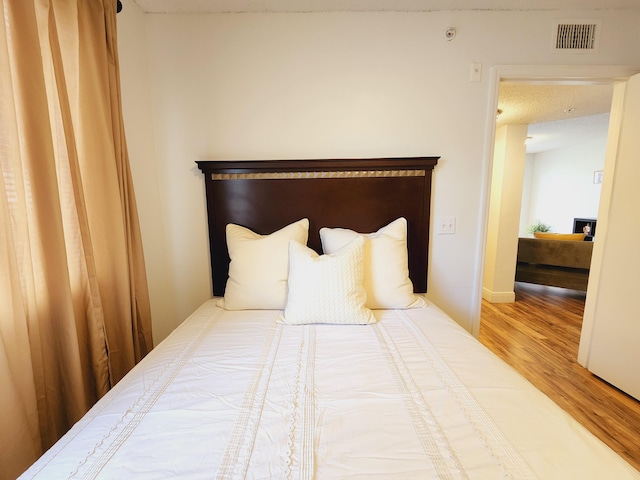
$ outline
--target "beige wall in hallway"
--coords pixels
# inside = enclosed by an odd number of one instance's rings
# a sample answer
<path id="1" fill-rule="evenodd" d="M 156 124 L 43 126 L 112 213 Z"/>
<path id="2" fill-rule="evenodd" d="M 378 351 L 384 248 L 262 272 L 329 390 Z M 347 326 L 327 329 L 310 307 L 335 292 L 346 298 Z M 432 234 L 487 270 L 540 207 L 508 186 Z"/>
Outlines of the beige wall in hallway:
<path id="1" fill-rule="evenodd" d="M 525 143 L 528 125 L 506 125 L 497 129 L 494 153 L 485 261 L 483 284 L 483 298 L 493 303 L 515 302 L 514 283 L 517 255 L 519 225 L 526 155 Z"/>

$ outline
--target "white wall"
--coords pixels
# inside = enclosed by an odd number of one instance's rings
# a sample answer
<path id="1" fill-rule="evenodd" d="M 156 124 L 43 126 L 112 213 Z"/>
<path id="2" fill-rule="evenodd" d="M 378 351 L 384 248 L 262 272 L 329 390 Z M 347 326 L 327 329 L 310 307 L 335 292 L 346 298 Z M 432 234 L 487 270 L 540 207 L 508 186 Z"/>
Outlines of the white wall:
<path id="1" fill-rule="evenodd" d="M 166 212 L 168 199 L 160 189 L 160 178 L 166 174 L 158 169 L 154 128 L 147 41 L 144 12 L 132 1 L 125 2 L 123 11 L 117 16 L 118 24 L 118 43 L 121 75 L 123 112 L 131 170 L 134 181 L 135 192 L 139 213 L 149 287 L 154 340 L 155 344 L 166 337 L 176 326 L 176 320 L 183 314 L 177 308 L 178 299 L 172 277 L 173 262 L 168 258 L 167 231 L 172 228 L 167 222 Z"/>
<path id="2" fill-rule="evenodd" d="M 122 85 L 129 142 L 145 144 L 131 159 L 136 186 L 157 180 L 156 188 L 139 187 L 138 196 L 148 268 L 164 278 L 151 291 L 156 338 L 163 336 L 210 295 L 209 267 L 203 180 L 193 162 L 203 159 L 263 159 L 431 155 L 442 156 L 434 175 L 432 217 L 456 216 L 456 235 L 432 236 L 428 296 L 469 330 L 479 313 L 484 217 L 484 190 L 488 172 L 485 160 L 487 129 L 492 130 L 490 66 L 504 64 L 543 64 L 640 65 L 640 49 L 628 47 L 636 42 L 640 10 L 616 12 L 600 11 L 564 12 L 487 12 L 260 14 L 146 14 L 143 21 L 119 22 Z M 603 29 L 599 51 L 592 55 L 559 55 L 549 52 L 553 20 L 559 18 L 603 18 Z M 147 62 L 139 61 L 138 47 L 127 51 L 130 42 L 138 42 L 142 31 L 146 33 Z M 469 82 L 471 61 L 483 63 L 482 82 Z M 148 90 L 141 97 L 124 93 L 148 82 Z M 444 30 L 451 25 L 459 31 L 453 42 L 445 39 Z M 155 168 L 156 180 L 148 179 L 147 161 Z M 146 125 L 140 130 L 136 115 L 148 115 Z M 133 2 L 127 0 L 122 15 L 126 16 Z"/>
<path id="3" fill-rule="evenodd" d="M 528 227 L 538 219 L 530 220 L 531 198 L 531 193 L 533 173 L 533 158 L 534 154 L 527 154 L 526 156 L 523 183 L 523 187 L 521 205 L 521 210 L 519 224 L 519 236 L 529 236 Z"/>
<path id="4" fill-rule="evenodd" d="M 528 178 L 525 183 L 530 182 L 531 188 L 527 205 L 529 210 L 521 214 L 527 220 L 520 223 L 524 228 L 520 235 L 527 235 L 527 227 L 539 220 L 551 226 L 553 231 L 559 233 L 572 233 L 573 218 L 597 218 L 602 184 L 594 184 L 594 172 L 604 168 L 607 133 L 606 129 L 601 136 L 592 139 L 586 143 L 538 153 L 527 156 L 530 167 L 527 171 Z"/>

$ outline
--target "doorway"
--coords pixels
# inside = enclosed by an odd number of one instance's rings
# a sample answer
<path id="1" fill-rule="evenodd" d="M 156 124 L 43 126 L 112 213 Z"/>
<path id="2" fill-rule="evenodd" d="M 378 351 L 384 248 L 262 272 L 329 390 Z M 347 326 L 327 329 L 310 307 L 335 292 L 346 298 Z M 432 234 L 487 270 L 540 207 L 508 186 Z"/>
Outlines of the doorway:
<path id="1" fill-rule="evenodd" d="M 554 344 L 567 346 L 574 362 L 577 357 L 586 292 L 572 291 L 530 284 L 515 284 L 518 246 L 538 249 L 540 240 L 519 240 L 533 235 L 528 228 L 535 223 L 549 225 L 552 231 L 559 234 L 573 234 L 574 218 L 597 218 L 602 185 L 595 182 L 593 173 L 604 170 L 611 103 L 613 96 L 613 82 L 574 82 L 570 84 L 554 82 L 500 81 L 498 94 L 494 162 L 493 168 L 500 171 L 492 176 L 489 212 L 489 222 L 485 266 L 485 275 L 483 285 L 483 304 L 480 317 L 481 323 L 501 311 L 499 303 L 524 302 L 512 310 L 520 318 L 510 326 L 517 335 L 514 352 L 543 338 L 546 343 L 552 337 L 538 330 L 535 319 L 540 319 L 541 327 L 554 322 L 554 317 L 543 319 L 543 312 L 568 301 L 580 306 L 579 316 L 571 315 L 572 329 L 554 328 L 555 336 Z M 590 255 L 592 244 L 559 242 L 549 249 L 548 261 L 552 264 L 566 260 L 555 249 L 560 246 L 571 251 L 573 257 Z M 539 273 L 539 267 L 534 267 L 527 280 L 541 285 L 574 286 L 550 266 L 548 276 Z M 540 305 L 548 302 L 547 308 L 534 310 L 532 305 Z M 530 338 L 522 338 L 522 332 L 530 332 Z M 535 303 L 530 300 L 537 294 L 539 298 Z M 522 331 L 518 325 L 527 325 Z M 525 135 L 528 143 L 523 145 Z"/>
<path id="2" fill-rule="evenodd" d="M 588 268 L 592 244 L 557 244 L 540 258 L 539 241 L 520 239 L 532 236 L 531 226 L 546 226 L 558 239 L 568 238 L 557 234 L 574 234 L 575 218 L 597 218 L 602 184 L 596 173 L 603 171 L 606 154 L 609 116 L 613 94 L 613 83 L 560 84 L 556 83 L 500 82 L 494 156 L 488 219 L 488 230 L 483 283 L 483 298 L 493 303 L 509 303 L 515 300 L 513 288 L 519 244 L 526 248 L 535 263 L 547 259 L 551 268 L 543 271 L 533 267 L 520 273 L 523 281 L 581 289 L 586 289 L 586 271 L 574 274 L 565 272 L 566 280 L 554 266 Z"/>
<path id="3" fill-rule="evenodd" d="M 482 273 L 485 267 L 485 255 L 487 240 L 489 209 L 489 203 L 491 188 L 491 175 L 494 151 L 494 141 L 498 124 L 497 115 L 500 85 L 507 82 L 511 83 L 537 85 L 610 85 L 618 81 L 624 81 L 636 72 L 636 69 L 629 67 L 589 66 L 495 66 L 492 70 L 492 91 L 487 114 L 487 123 L 489 127 L 487 131 L 484 161 L 484 177 L 485 187 L 483 191 L 483 216 L 485 220 L 477 258 L 479 278 L 476 300 L 476 310 L 477 314 L 471 331 L 475 336 L 479 336 L 482 299 Z M 513 235 L 517 242 L 517 233 Z"/>

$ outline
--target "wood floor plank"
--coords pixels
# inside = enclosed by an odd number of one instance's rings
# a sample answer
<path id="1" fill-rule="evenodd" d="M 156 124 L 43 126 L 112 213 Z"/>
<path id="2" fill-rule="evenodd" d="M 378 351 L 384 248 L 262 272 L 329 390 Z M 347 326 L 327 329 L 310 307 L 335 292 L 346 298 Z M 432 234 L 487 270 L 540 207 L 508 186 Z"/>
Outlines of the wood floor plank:
<path id="1" fill-rule="evenodd" d="M 577 358 L 585 296 L 584 292 L 522 283 L 515 283 L 516 303 L 492 304 L 483 300 L 479 340 L 509 364 L 595 435 L 617 452 L 640 472 L 640 402 L 595 376 L 577 363 Z"/>

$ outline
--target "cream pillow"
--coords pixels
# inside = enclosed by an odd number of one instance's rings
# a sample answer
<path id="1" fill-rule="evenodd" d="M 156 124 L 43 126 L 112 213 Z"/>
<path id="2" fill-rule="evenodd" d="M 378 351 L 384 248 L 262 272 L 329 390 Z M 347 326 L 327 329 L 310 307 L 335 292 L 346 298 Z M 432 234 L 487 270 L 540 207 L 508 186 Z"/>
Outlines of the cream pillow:
<path id="1" fill-rule="evenodd" d="M 425 305 L 424 300 L 413 293 L 413 285 L 409 277 L 407 241 L 407 221 L 402 216 L 376 232 L 367 234 L 361 234 L 349 229 L 335 228 L 321 228 L 320 233 L 323 251 L 329 254 L 336 251 L 347 243 L 360 236 L 365 239 L 364 250 L 364 286 L 367 293 L 367 307 L 373 309 L 399 309 L 420 307 Z"/>
<path id="2" fill-rule="evenodd" d="M 229 275 L 225 290 L 224 299 L 218 302 L 218 305 L 228 310 L 263 309 L 283 309 L 286 303 L 288 268 L 288 249 L 289 241 L 294 240 L 305 245 L 308 238 L 309 221 L 305 218 L 291 224 L 269 235 L 260 235 L 242 226 L 231 224 L 226 225 L 226 238 L 230 258 Z"/>
<path id="3" fill-rule="evenodd" d="M 295 241 L 290 242 L 289 253 L 288 299 L 281 322 L 292 325 L 319 323 L 330 324 L 367 324 L 376 322 L 371 310 L 365 308 L 366 294 L 362 285 L 363 273 L 362 257 L 364 240 L 359 237 L 332 254 L 319 256 L 315 251 Z"/>

